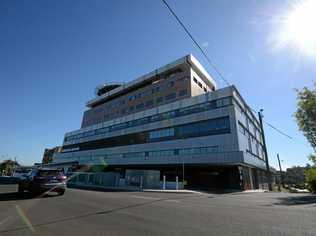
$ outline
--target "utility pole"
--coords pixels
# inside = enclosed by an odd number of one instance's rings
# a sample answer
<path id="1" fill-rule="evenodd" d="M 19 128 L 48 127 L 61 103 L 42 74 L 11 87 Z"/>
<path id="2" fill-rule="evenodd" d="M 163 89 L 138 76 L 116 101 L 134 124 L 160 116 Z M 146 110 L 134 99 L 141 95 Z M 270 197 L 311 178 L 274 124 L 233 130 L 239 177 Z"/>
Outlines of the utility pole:
<path id="1" fill-rule="evenodd" d="M 279 166 L 280 176 L 281 185 L 284 187 L 284 184 L 283 177 L 281 164 L 279 156 L 279 155 L 277 152 L 277 157 Z"/>
<path id="2" fill-rule="evenodd" d="M 267 149 L 266 145 L 264 132 L 262 119 L 263 115 L 262 116 L 263 109 L 259 109 L 261 110 L 258 113 L 260 126 L 261 130 L 263 146 L 265 157 L 266 163 L 266 167 L 267 175 L 268 185 L 269 191 L 272 191 L 271 174 L 269 165 Z"/>

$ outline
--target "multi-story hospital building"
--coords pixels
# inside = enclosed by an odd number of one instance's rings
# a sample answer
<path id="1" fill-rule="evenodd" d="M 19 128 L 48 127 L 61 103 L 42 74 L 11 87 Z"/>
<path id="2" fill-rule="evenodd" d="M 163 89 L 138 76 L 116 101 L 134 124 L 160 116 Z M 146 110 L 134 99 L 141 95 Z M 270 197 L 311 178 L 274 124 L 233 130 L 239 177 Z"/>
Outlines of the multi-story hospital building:
<path id="1" fill-rule="evenodd" d="M 65 134 L 61 153 L 54 154 L 53 163 L 58 164 L 69 162 L 76 162 L 80 165 L 95 165 L 106 163 L 106 170 L 119 172 L 123 177 L 127 170 L 153 170 L 160 171 L 160 178 L 165 177 L 172 182 L 177 175 L 180 180 L 184 177 L 187 188 L 235 188 L 248 189 L 263 188 L 266 184 L 266 170 L 262 139 L 262 135 L 258 121 L 234 85 L 218 89 L 216 83 L 199 62 L 192 55 L 188 55 L 125 84 L 110 84 L 97 87 L 95 98 L 87 102 L 80 129 Z"/>

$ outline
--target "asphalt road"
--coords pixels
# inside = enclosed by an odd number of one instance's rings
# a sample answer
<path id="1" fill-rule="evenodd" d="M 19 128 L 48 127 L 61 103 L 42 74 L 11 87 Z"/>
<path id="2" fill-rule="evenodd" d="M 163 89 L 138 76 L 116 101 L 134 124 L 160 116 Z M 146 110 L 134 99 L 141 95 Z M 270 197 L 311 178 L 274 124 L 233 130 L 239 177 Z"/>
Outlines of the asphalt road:
<path id="1" fill-rule="evenodd" d="M 90 235 L 221 235 L 316 235 L 316 196 L 305 194 L 266 193 L 199 194 L 180 194 L 133 192 L 101 192 L 72 189 L 67 189 L 64 196 L 49 196 L 33 199 L 27 194 L 20 196 L 16 193 L 16 185 L 0 185 L 0 235 Z"/>

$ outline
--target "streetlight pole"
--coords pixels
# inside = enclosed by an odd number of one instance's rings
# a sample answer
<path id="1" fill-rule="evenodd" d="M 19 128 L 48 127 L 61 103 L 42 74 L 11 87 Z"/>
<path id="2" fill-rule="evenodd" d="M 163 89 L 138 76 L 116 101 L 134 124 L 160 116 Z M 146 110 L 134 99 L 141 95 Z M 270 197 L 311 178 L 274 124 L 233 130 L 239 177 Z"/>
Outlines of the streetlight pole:
<path id="1" fill-rule="evenodd" d="M 259 109 L 261 110 L 258 112 L 260 126 L 261 130 L 263 146 L 264 151 L 265 155 L 265 160 L 267 176 L 268 184 L 269 191 L 272 191 L 271 176 L 270 168 L 269 163 L 267 149 L 266 145 L 264 132 L 262 119 L 263 115 L 262 116 L 263 109 Z"/>

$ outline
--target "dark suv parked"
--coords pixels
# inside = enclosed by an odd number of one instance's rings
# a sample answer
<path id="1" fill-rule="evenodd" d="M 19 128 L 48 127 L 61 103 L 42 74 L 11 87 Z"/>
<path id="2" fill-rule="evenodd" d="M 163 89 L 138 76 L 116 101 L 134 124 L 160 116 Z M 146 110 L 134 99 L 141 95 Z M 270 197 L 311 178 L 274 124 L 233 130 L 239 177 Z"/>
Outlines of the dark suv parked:
<path id="1" fill-rule="evenodd" d="M 24 179 L 19 182 L 18 188 L 18 192 L 22 193 L 26 190 L 34 194 L 38 194 L 46 192 L 56 192 L 60 195 L 63 195 L 65 191 L 65 185 L 66 177 L 61 170 L 57 169 L 47 168 L 39 168 L 41 169 L 36 169 L 32 171 L 30 175 L 29 175 Z"/>

